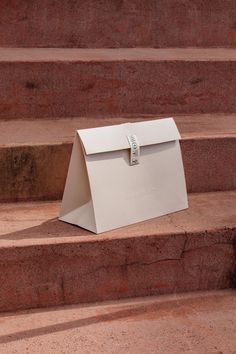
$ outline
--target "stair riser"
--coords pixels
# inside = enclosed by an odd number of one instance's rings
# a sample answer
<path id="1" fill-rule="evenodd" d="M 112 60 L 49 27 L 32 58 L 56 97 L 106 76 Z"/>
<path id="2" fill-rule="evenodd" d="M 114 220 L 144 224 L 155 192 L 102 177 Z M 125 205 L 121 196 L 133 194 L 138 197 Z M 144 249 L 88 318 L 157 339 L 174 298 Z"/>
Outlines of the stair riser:
<path id="1" fill-rule="evenodd" d="M 189 113 L 200 112 L 204 113 L 219 112 L 236 112 L 235 94 L 236 90 L 236 61 L 164 61 L 152 60 L 148 61 L 131 60 L 127 61 L 69 62 L 0 62 L 1 89 L 0 94 L 0 119 L 20 118 L 73 117 L 77 116 L 131 114 L 150 114 Z"/>
<path id="2" fill-rule="evenodd" d="M 188 192 L 205 192 L 209 191 L 232 190 L 236 189 L 236 161 L 235 157 L 236 147 L 236 138 L 230 137 L 225 138 L 207 139 L 196 139 L 182 141 L 181 144 Z"/>
<path id="3" fill-rule="evenodd" d="M 34 200 L 41 199 L 60 199 L 62 195 L 68 168 L 72 145 L 70 144 L 63 144 L 61 145 L 53 145 L 4 148 L 0 149 L 0 170 L 2 171 L 0 175 L 0 201 Z M 181 141 L 181 145 L 185 170 L 188 192 L 202 192 L 218 190 L 231 190 L 236 189 L 236 177 L 234 172 L 236 169 L 235 150 L 236 152 L 236 138 L 223 138 L 209 139 L 193 139 Z"/>
<path id="4" fill-rule="evenodd" d="M 141 0 L 125 1 L 121 0 L 101 1 L 92 0 L 86 1 L 55 1 L 39 0 L 31 2 L 15 0 L 11 1 L 11 7 L 7 0 L 2 0 L 0 12 L 0 46 L 82 47 L 150 47 L 213 46 L 236 46 L 236 30 L 235 23 L 236 13 L 235 0 L 224 1 L 220 0 L 197 1 L 191 0 L 150 0 L 145 3 Z"/>
<path id="5" fill-rule="evenodd" d="M 98 241 L 80 243 L 22 247 L 11 249 L 5 248 L 0 249 L 0 311 L 13 310 L 56 305 L 99 301 L 129 297 L 200 290 L 221 289 L 232 286 L 232 275 L 235 269 L 235 248 L 233 244 L 236 239 L 236 231 L 228 229 L 220 232 L 200 234 L 184 234 L 153 237 L 140 237 L 131 239 Z"/>

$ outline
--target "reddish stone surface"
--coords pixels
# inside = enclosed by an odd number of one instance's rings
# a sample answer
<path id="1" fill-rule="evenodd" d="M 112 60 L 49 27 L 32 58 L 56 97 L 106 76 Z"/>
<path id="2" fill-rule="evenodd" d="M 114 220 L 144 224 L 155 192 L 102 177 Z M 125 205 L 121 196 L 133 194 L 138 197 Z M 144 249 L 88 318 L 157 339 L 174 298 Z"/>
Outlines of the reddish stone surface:
<path id="1" fill-rule="evenodd" d="M 97 301 L 130 297 L 198 290 L 220 289 L 236 285 L 235 268 L 236 216 L 235 212 L 236 192 L 218 192 L 214 193 L 193 194 L 189 196 L 190 207 L 186 210 L 119 229 L 99 235 L 95 235 L 83 229 L 61 222 L 57 220 L 59 204 L 55 202 L 20 203 L 0 205 L 0 232 L 1 236 L 0 259 L 0 311 L 63 304 Z"/>
<path id="2" fill-rule="evenodd" d="M 52 145 L 38 146 L 21 146 L 9 148 L 4 148 L 0 150 L 0 164 L 1 168 L 0 181 L 0 201 L 3 202 L 10 201 L 46 199 L 59 199 L 62 197 L 72 146 L 71 144 Z"/>
<path id="3" fill-rule="evenodd" d="M 62 197 L 70 156 L 72 143 L 76 129 L 104 125 L 119 124 L 123 122 L 158 118 L 154 115 L 144 116 L 139 115 L 138 119 L 134 116 L 119 118 L 83 118 L 47 120 L 21 121 L 17 120 L 0 122 L 0 176 L 0 201 L 47 199 L 58 199 Z M 235 156 L 236 146 L 235 134 L 236 130 L 236 114 L 216 114 L 208 115 L 194 114 L 196 115 L 174 116 L 183 139 L 181 142 L 188 192 L 198 192 L 220 190 L 231 190 L 236 188 L 236 160 Z"/>
<path id="4" fill-rule="evenodd" d="M 236 102 L 234 94 L 236 90 L 236 49 L 166 49 L 93 49 L 31 49 L 0 49 L 0 83 L 1 87 L 0 96 L 0 119 L 63 117 L 85 115 L 112 115 L 125 113 L 142 114 L 153 114 L 173 112 L 178 113 L 199 113 L 226 112 L 230 113 L 236 111 Z"/>
<path id="5" fill-rule="evenodd" d="M 231 290 L 204 292 L 184 294 L 164 295 L 156 297 L 141 298 L 108 302 L 83 306 L 79 305 L 59 307 L 48 309 L 22 311 L 15 313 L 8 313 L 0 315 L 0 340 L 1 350 L 6 354 L 19 353 L 24 354 L 28 352 L 35 354 L 43 353 L 52 354 L 78 353 L 137 354 L 161 354 L 165 353 L 178 354 L 218 354 L 222 353 L 235 354 L 236 342 L 235 330 L 236 326 L 236 292 Z"/>
<path id="6" fill-rule="evenodd" d="M 236 28 L 235 24 L 236 10 L 234 0 L 197 0 L 150 0 L 145 2 L 141 0 L 109 0 L 89 0 L 85 1 L 79 0 L 74 1 L 60 0 L 55 1 L 39 0 L 24 2 L 17 0 L 12 0 L 10 4 L 8 0 L 1 0 L 0 17 L 0 46 L 16 46 L 67 47 L 154 47 L 217 46 L 236 46 Z"/>

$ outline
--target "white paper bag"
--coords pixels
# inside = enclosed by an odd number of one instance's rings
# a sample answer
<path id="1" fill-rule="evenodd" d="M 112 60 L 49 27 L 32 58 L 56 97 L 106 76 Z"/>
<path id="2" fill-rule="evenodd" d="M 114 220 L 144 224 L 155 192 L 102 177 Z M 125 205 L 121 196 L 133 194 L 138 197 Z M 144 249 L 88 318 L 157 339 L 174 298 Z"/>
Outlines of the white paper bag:
<path id="1" fill-rule="evenodd" d="M 78 130 L 75 137 L 59 220 L 74 224 L 94 232 L 98 233 L 184 209 L 188 207 L 185 178 L 179 141 L 180 137 L 178 130 L 172 118 L 162 119 L 135 123 L 131 123 L 88 129 Z"/>

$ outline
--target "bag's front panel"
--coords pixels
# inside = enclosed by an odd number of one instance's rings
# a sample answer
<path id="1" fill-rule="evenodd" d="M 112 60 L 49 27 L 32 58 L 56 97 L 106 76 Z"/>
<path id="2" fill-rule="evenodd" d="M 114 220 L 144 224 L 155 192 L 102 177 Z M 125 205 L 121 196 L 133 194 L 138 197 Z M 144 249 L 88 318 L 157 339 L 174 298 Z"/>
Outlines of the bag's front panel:
<path id="1" fill-rule="evenodd" d="M 173 141 L 159 144 L 141 147 L 140 156 L 140 163 L 137 165 L 130 166 L 130 161 L 129 150 L 123 150 L 90 155 L 86 156 L 86 160 L 90 184 L 94 207 L 97 231 L 101 232 L 144 220 L 186 208 L 187 202 L 186 188 L 181 155 L 178 141 Z"/>

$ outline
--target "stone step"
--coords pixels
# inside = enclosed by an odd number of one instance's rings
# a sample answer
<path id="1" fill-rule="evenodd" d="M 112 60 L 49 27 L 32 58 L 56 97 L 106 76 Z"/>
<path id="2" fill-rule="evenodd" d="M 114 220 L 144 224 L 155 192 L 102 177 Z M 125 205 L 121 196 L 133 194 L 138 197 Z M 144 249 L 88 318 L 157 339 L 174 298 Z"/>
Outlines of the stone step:
<path id="1" fill-rule="evenodd" d="M 84 303 L 130 297 L 215 289 L 222 289 L 235 286 L 236 248 L 236 190 L 225 192 L 215 192 L 189 195 L 189 209 L 98 235 L 93 234 L 83 229 L 58 221 L 59 202 L 36 202 L 0 204 L 0 310 L 4 311 L 65 304 Z"/>
<path id="2" fill-rule="evenodd" d="M 27 121 L 27 120 L 0 121 L 0 201 L 10 201 L 48 199 L 60 199 L 63 193 L 75 130 L 83 128 L 123 123 L 129 121 L 134 121 L 157 118 L 156 115 L 104 118 L 75 118 Z M 235 156 L 236 146 L 236 114 L 197 114 L 193 115 L 173 115 L 182 136 L 181 145 L 188 190 L 190 192 L 199 192 L 219 190 L 231 190 L 236 189 L 236 160 Z"/>
<path id="3" fill-rule="evenodd" d="M 29 310 L 12 313 L 1 313 L 0 318 L 0 339 L 1 349 L 4 354 L 20 353 L 24 354 L 28 353 L 33 354 L 43 353 L 52 354 L 76 354 L 81 353 L 92 354 L 164 354 L 218 354 L 222 353 L 234 354 L 236 345 L 235 337 L 236 319 L 236 295 L 234 290 L 220 290 L 214 291 L 156 296 L 107 302 L 99 304 L 63 306 L 46 309 Z"/>
<path id="4" fill-rule="evenodd" d="M 8 0 L 1 0 L 0 19 L 0 46 L 39 47 L 121 47 L 176 47 L 195 46 L 212 47 L 236 46 L 236 30 L 235 26 L 236 10 L 235 0 L 210 0 L 206 1 L 186 0 L 150 0 L 146 2 L 139 0 L 128 1 L 116 0 L 66 1 L 68 0 L 52 1 L 45 0 L 25 1 L 12 0 L 10 7 Z"/>
<path id="5" fill-rule="evenodd" d="M 115 49 L 79 49 L 35 48 L 0 48 L 0 119 L 44 118 L 76 116 L 129 114 L 186 113 L 236 112 L 236 102 L 235 98 L 236 84 L 236 49 L 214 48 L 216 49 L 190 48 L 155 49 L 151 48 Z"/>
<path id="6" fill-rule="evenodd" d="M 75 118 L 27 121 L 27 120 L 0 121 L 0 198 L 2 202 L 10 201 L 50 199 L 61 199 L 68 168 L 73 140 L 76 129 L 123 123 L 129 121 L 134 121 L 157 118 L 157 116 L 151 115 L 145 116 L 140 115 L 136 116 L 109 118 Z M 188 190 L 190 192 L 201 192 L 219 190 L 231 190 L 236 189 L 236 114 L 196 114 L 192 115 L 178 115 L 174 117 L 183 139 L 181 145 Z"/>

